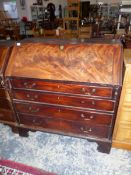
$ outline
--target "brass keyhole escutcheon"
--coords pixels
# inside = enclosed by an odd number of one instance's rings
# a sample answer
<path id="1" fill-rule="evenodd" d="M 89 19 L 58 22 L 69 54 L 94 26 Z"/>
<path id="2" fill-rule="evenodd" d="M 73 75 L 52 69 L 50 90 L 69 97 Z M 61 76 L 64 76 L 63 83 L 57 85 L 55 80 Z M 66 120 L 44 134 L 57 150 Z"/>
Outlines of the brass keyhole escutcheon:
<path id="1" fill-rule="evenodd" d="M 64 45 L 60 45 L 60 50 L 63 51 L 64 49 Z"/>

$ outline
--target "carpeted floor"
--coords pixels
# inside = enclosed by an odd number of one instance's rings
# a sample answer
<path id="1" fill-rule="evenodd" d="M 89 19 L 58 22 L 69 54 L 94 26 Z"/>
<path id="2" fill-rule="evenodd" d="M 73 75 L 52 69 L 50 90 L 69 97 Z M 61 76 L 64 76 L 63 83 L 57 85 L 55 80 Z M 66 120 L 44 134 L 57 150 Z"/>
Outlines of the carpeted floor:
<path id="1" fill-rule="evenodd" d="M 53 134 L 38 132 L 29 132 L 29 137 L 27 138 L 20 137 L 16 134 L 12 133 L 11 129 L 7 126 L 0 124 L 0 156 L 7 159 L 12 160 L 42 169 L 47 171 L 56 173 L 59 175 L 131 175 L 131 151 L 116 149 L 112 148 L 111 153 L 107 154 L 101 153 L 96 150 L 97 144 L 89 142 L 85 139 L 74 138 L 72 137 L 64 136 Z"/>

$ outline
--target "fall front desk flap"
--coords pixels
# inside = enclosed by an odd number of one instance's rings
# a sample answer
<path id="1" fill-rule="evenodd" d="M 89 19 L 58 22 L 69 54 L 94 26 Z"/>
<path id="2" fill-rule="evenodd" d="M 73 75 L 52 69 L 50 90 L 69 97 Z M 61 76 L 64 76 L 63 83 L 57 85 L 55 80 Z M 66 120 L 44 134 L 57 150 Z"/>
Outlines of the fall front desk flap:
<path id="1" fill-rule="evenodd" d="M 122 46 L 119 44 L 106 44 L 100 43 L 86 44 L 79 43 L 81 44 L 69 44 L 71 43 L 60 45 L 62 44 L 51 44 L 41 42 L 37 43 L 21 43 L 19 46 L 15 45 L 10 56 L 9 64 L 6 70 L 6 76 L 24 77 L 35 78 L 54 80 L 74 81 L 81 82 L 101 83 L 106 84 L 121 84 L 122 62 L 123 62 L 122 53 Z"/>

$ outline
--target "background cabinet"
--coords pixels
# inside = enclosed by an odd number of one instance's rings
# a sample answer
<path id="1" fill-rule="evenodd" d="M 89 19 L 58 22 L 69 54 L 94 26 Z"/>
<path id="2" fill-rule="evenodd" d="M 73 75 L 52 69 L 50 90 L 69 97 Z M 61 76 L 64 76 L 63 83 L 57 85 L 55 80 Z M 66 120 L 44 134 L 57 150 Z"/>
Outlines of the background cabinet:
<path id="1" fill-rule="evenodd" d="M 32 20 L 42 20 L 44 15 L 44 7 L 40 5 L 35 5 L 31 6 L 31 12 Z"/>
<path id="2" fill-rule="evenodd" d="M 114 132 L 113 141 L 113 146 L 118 148 L 122 148 L 131 150 L 131 50 L 129 49 L 125 49 L 124 56 L 126 69 L 123 86 L 121 95 L 120 102 L 118 110 L 116 123 Z"/>

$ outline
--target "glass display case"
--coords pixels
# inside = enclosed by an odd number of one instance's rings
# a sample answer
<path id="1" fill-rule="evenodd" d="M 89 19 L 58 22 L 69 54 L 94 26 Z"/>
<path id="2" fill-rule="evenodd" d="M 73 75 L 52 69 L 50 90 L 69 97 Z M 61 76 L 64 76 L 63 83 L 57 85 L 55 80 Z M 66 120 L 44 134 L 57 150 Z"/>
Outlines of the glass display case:
<path id="1" fill-rule="evenodd" d="M 31 12 L 32 20 L 42 20 L 44 15 L 44 7 L 40 5 L 32 5 L 31 8 Z"/>

